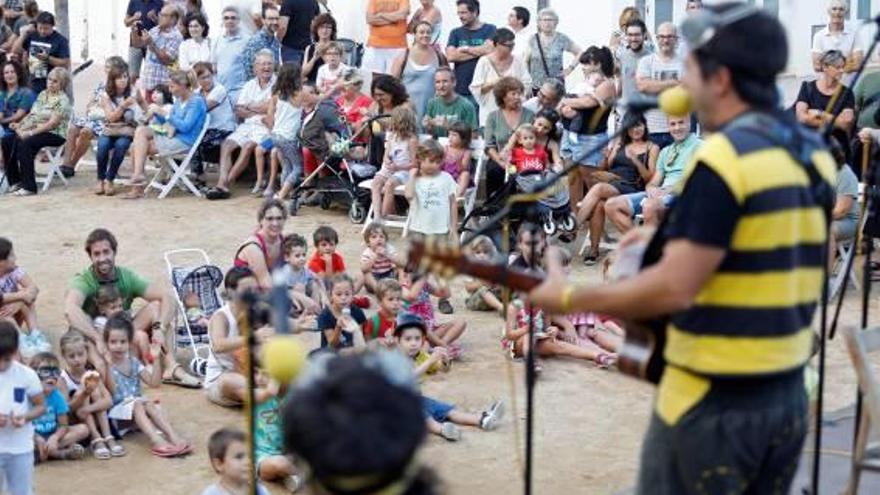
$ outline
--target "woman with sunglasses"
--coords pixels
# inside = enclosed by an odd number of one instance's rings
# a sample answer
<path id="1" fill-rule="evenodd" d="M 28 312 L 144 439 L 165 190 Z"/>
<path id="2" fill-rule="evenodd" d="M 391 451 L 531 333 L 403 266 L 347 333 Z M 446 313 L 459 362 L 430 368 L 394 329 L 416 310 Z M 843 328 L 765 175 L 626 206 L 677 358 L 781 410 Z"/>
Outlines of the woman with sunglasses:
<path id="1" fill-rule="evenodd" d="M 479 127 L 485 126 L 488 115 L 499 108 L 492 92 L 498 81 L 505 77 L 512 77 L 522 82 L 525 88 L 531 88 L 531 78 L 524 62 L 512 55 L 515 44 L 515 36 L 513 32 L 505 27 L 496 31 L 492 39 L 495 47 L 488 55 L 481 57 L 477 63 L 469 89 L 479 105 Z"/>

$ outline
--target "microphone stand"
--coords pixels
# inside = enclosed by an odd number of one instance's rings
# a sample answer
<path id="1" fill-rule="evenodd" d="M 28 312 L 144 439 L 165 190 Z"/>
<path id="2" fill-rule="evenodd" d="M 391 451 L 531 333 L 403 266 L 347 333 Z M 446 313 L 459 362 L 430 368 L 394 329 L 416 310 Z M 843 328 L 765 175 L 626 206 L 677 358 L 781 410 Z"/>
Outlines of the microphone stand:
<path id="1" fill-rule="evenodd" d="M 822 438 L 823 398 L 824 392 L 826 343 L 828 292 L 828 281 L 829 275 L 826 261 L 824 268 L 822 306 L 821 310 L 820 331 L 818 396 L 814 429 L 814 449 L 812 463 L 811 484 L 809 489 L 803 491 L 812 495 L 818 495 L 819 491 L 820 467 Z M 863 283 L 861 325 L 862 329 L 867 328 L 871 282 L 870 263 L 873 241 L 869 240 L 863 272 Z M 848 283 L 849 274 L 854 265 L 855 252 L 841 268 L 845 270 L 839 296 L 827 340 L 832 340 L 836 332 L 837 325 Z M 833 97 L 829 112 L 833 118 L 821 129 L 825 142 L 829 143 L 836 119 L 843 110 L 843 102 L 842 93 L 845 86 L 841 85 Z M 863 173 L 865 204 L 862 215 L 867 214 L 869 219 L 873 217 L 874 201 L 874 174 L 870 166 Z M 851 82 L 853 86 L 861 79 L 869 60 L 880 41 L 880 15 L 873 20 L 878 26 L 878 30 Z M 862 395 L 860 389 L 857 387 L 853 441 L 853 448 L 855 447 L 862 410 Z M 832 235 L 829 223 L 828 236 Z M 851 248 L 858 249 L 858 242 Z M 861 216 L 858 225 L 862 226 Z M 857 231 L 857 240 L 860 235 Z"/>

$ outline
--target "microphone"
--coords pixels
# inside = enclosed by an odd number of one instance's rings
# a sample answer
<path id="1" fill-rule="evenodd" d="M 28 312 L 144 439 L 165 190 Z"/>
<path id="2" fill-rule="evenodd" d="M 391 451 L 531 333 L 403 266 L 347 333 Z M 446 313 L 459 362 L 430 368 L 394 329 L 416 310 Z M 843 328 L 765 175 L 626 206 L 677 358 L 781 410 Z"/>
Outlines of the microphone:
<path id="1" fill-rule="evenodd" d="M 643 113 L 649 110 L 658 109 L 671 116 L 684 116 L 689 114 L 691 110 L 691 98 L 685 89 L 680 86 L 676 86 L 665 90 L 658 95 L 654 96 L 640 96 L 629 99 L 621 105 L 630 112 Z"/>

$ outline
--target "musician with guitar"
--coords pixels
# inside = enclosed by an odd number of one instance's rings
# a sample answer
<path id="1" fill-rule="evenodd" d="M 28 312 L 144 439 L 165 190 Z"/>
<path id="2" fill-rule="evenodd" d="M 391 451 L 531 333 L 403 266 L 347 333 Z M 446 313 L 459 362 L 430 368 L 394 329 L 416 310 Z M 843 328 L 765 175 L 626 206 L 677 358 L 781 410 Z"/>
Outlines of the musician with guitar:
<path id="1" fill-rule="evenodd" d="M 807 430 L 807 404 L 802 369 L 809 358 L 813 339 L 811 324 L 823 282 L 823 249 L 827 234 L 827 198 L 834 180 L 834 162 L 818 141 L 773 112 L 776 102 L 775 77 L 787 66 L 786 34 L 778 21 L 760 10 L 739 4 L 722 4 L 691 15 L 682 27 L 690 49 L 683 84 L 691 95 L 703 128 L 712 132 L 687 171 L 680 197 L 649 244 L 639 273 L 609 285 L 593 287 L 569 284 L 553 251 L 548 255 L 546 280 L 529 294 L 534 304 L 552 313 L 592 311 L 643 321 L 668 315 L 648 336 L 635 324 L 627 328 L 627 340 L 660 343 L 662 354 L 637 371 L 659 381 L 652 421 L 644 440 L 637 494 L 788 493 Z M 632 253 L 647 233 L 639 230 L 621 242 L 622 250 Z M 636 355 L 622 351 L 621 369 Z"/>

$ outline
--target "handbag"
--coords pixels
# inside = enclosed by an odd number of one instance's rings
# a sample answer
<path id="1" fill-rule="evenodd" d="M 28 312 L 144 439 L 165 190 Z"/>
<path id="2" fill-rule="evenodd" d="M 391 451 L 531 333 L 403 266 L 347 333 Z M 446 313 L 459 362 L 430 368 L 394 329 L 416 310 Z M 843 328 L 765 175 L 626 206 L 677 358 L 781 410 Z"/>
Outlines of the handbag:
<path id="1" fill-rule="evenodd" d="M 133 137 L 135 130 L 133 126 L 126 122 L 110 122 L 104 124 L 103 135 L 109 137 Z"/>

